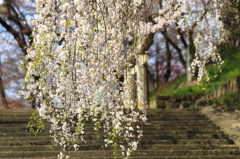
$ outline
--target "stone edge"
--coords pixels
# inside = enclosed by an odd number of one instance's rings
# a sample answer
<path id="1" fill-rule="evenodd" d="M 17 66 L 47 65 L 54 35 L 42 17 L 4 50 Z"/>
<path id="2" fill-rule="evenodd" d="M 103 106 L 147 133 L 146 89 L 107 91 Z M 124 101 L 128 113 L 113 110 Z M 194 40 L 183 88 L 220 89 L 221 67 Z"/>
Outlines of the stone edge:
<path id="1" fill-rule="evenodd" d="M 233 140 L 233 141 L 240 149 L 240 120 L 235 119 L 233 116 L 229 115 L 224 115 L 216 110 L 210 106 L 205 106 L 207 107 L 201 107 L 200 109 L 202 113 L 203 114 L 210 119 L 213 123 L 214 124 L 218 127 L 227 135 L 229 135 L 229 139 Z"/>

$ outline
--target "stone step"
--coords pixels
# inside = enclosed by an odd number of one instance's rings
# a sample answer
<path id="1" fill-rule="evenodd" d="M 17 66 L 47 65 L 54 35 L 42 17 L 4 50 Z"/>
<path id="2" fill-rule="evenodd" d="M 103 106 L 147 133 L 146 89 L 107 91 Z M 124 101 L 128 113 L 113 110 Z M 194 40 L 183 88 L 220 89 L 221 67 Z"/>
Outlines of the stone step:
<path id="1" fill-rule="evenodd" d="M 168 151 L 164 150 L 153 151 L 149 150 L 144 150 L 146 151 L 136 151 L 131 155 L 134 157 L 150 157 L 171 156 L 176 156 L 174 157 L 187 156 L 191 157 L 198 156 L 216 156 L 220 157 L 223 156 L 227 156 L 231 157 L 240 155 L 240 150 L 190 150 L 192 151 L 186 150 L 172 150 Z M 58 155 L 58 152 L 56 151 L 21 151 L 23 152 L 18 151 L 10 152 L 12 151 L 7 151 L 5 152 L 1 152 L 0 157 L 1 158 L 8 158 L 6 157 L 13 158 L 18 158 L 23 157 L 21 158 L 30 157 L 37 157 L 41 156 L 42 157 L 53 157 Z M 96 156 L 107 157 L 112 158 L 113 156 L 113 152 L 115 151 L 107 150 L 92 150 L 90 151 L 70 151 L 69 153 L 70 157 L 77 157 L 81 156 L 83 158 L 91 157 Z M 121 154 L 121 150 L 119 153 Z"/>
<path id="2" fill-rule="evenodd" d="M 213 125 L 205 126 L 175 126 L 167 125 L 169 126 L 164 126 L 150 127 L 146 128 L 148 127 L 144 128 L 143 126 L 143 131 L 147 130 L 150 131 L 158 131 L 156 130 L 162 131 L 160 130 L 171 131 L 171 130 L 174 131 L 182 130 L 189 131 L 200 131 L 215 130 L 218 128 Z"/>
<path id="3" fill-rule="evenodd" d="M 180 145 L 170 144 L 166 145 L 162 144 L 158 144 L 152 145 L 153 144 L 147 145 L 148 144 L 143 145 L 139 144 L 138 146 L 138 150 L 223 150 L 221 149 L 228 150 L 239 150 L 239 147 L 235 145 L 224 145 L 204 144 L 198 144 Z M 0 146 L 0 152 L 3 151 L 58 151 L 60 150 L 59 146 L 49 145 L 41 145 L 23 146 L 18 145 L 14 146 Z M 81 145 L 78 150 L 78 151 L 93 150 L 112 150 L 112 148 L 108 146 L 109 147 L 106 147 L 102 145 Z"/>
<path id="4" fill-rule="evenodd" d="M 223 135 L 223 132 L 221 130 L 217 130 L 213 129 L 215 130 L 204 130 L 194 131 L 177 130 L 178 131 L 170 130 L 164 130 L 152 131 L 144 130 L 144 137 L 145 135 L 145 134 L 152 135 L 156 135 L 154 136 L 160 135 L 158 136 L 167 135 L 173 135 L 171 136 L 184 134 L 193 135 L 208 134 L 215 135 L 215 134 L 219 135 Z M 19 132 L 2 133 L 0 133 L 0 137 L 26 137 L 33 136 L 35 135 L 31 132 L 25 131 L 17 131 Z M 101 135 L 99 136 L 106 134 L 102 132 L 98 132 L 94 131 L 92 132 L 86 132 L 85 135 L 92 136 Z M 35 136 L 48 136 L 50 135 L 49 131 L 44 130 L 42 133 L 39 133 Z"/>
<path id="5" fill-rule="evenodd" d="M 203 124 L 207 125 L 208 124 L 212 124 L 212 122 L 208 120 L 186 120 L 182 121 L 176 120 L 178 121 L 172 120 L 163 121 L 161 120 L 154 120 L 148 121 L 149 123 L 150 124 L 142 123 L 144 122 L 138 123 L 138 124 L 142 126 L 148 126 L 149 124 L 152 125 L 160 125 L 158 124 L 165 125 L 180 125 L 178 124 L 185 125 L 192 125 L 194 124 L 199 125 Z M 3 129 L 17 127 L 26 128 L 28 124 L 27 123 L 19 124 L 14 123 L 12 124 L 0 124 L 0 129 Z M 44 127 L 48 128 L 50 127 L 50 123 L 46 123 L 45 122 Z M 86 123 L 83 125 L 88 126 L 92 126 L 95 124 L 91 123 Z M 104 125 L 102 124 L 101 124 L 102 126 Z"/>
<path id="6" fill-rule="evenodd" d="M 197 115 L 203 115 L 201 111 L 198 111 L 201 109 L 175 109 L 177 108 L 172 109 L 168 109 L 162 108 L 164 109 L 159 108 L 161 109 L 150 109 L 146 111 L 148 115 L 149 114 L 164 114 L 168 115 L 171 114 L 169 115 L 174 114 L 174 115 L 177 114 L 175 115 L 182 114 Z"/>
<path id="7" fill-rule="evenodd" d="M 197 121 L 195 122 L 200 121 L 207 121 L 210 120 L 206 117 L 200 117 L 192 116 L 194 117 L 184 116 L 177 116 L 179 117 L 173 116 L 175 117 L 171 116 L 167 116 L 163 117 L 164 116 L 159 117 L 153 116 L 155 117 L 148 117 L 148 121 L 171 121 L 169 122 L 173 121 L 171 122 L 176 121 L 181 121 L 185 122 L 192 121 L 194 122 Z"/>
<path id="8" fill-rule="evenodd" d="M 157 109 L 153 110 L 149 110 L 148 109 L 147 114 L 154 115 L 167 115 L 171 116 L 182 115 L 192 115 L 190 116 L 197 115 L 203 115 L 201 111 L 197 110 L 191 110 L 187 111 L 189 110 L 186 110 L 182 109 L 184 110 L 177 109 L 165 110 L 167 109 L 163 110 L 160 110 L 160 111 Z"/>
<path id="9" fill-rule="evenodd" d="M 151 113 L 156 113 L 173 114 L 201 114 L 201 112 L 197 109 L 174 109 L 176 108 L 172 109 L 163 109 L 160 108 L 156 109 L 148 109 L 147 112 L 153 114 Z M 34 109 L 0 109 L 0 114 L 30 114 L 36 110 Z M 136 111 L 138 111 L 137 108 Z"/>
<path id="10" fill-rule="evenodd" d="M 143 136 L 143 140 L 163 140 L 180 139 L 227 139 L 229 138 L 225 135 L 215 134 L 197 134 L 193 135 L 184 134 L 180 135 L 173 135 L 175 136 L 169 135 L 155 135 L 157 136 L 149 135 L 145 135 Z M 86 137 L 85 137 L 86 139 L 88 138 Z"/>
<path id="11" fill-rule="evenodd" d="M 181 139 L 225 139 L 229 138 L 225 135 L 221 133 L 217 134 L 177 134 L 173 135 L 169 134 L 155 135 L 151 135 L 147 134 L 143 136 L 142 140 L 162 140 Z M 0 137 L 0 141 L 7 143 L 9 142 L 18 141 L 28 141 L 30 142 L 34 140 L 50 140 L 52 139 L 48 136 L 50 135 L 38 135 L 36 136 L 29 136 L 19 137 L 21 136 L 15 137 Z M 94 139 L 103 140 L 105 138 L 103 134 L 99 134 L 99 135 L 98 139 L 96 134 L 87 134 L 87 132 L 85 136 L 84 134 L 84 139 L 87 140 L 96 140 Z M 121 140 L 121 137 L 120 138 Z"/>
<path id="12" fill-rule="evenodd" d="M 223 131 L 221 130 L 215 130 L 217 129 L 211 130 L 188 130 L 190 131 L 184 130 L 157 130 L 157 129 L 153 131 L 146 129 L 148 130 L 144 130 L 144 133 L 146 133 L 146 135 L 173 135 L 186 134 L 190 135 L 201 134 L 219 134 L 219 135 L 223 134 Z M 4 137 L 19 136 L 33 136 L 35 135 L 31 132 L 25 130 L 23 131 L 18 131 L 6 133 L 0 133 L 0 137 Z M 85 133 L 86 136 L 86 134 L 92 136 L 93 136 L 97 134 L 102 135 L 104 135 L 103 131 L 93 131 Z M 44 129 L 43 132 L 37 134 L 37 136 L 49 136 L 50 134 L 48 130 Z"/>
<path id="13" fill-rule="evenodd" d="M 160 121 L 162 122 L 150 122 L 150 126 L 155 126 L 153 127 L 160 126 L 205 126 L 209 125 L 209 126 L 213 125 L 212 123 L 208 121 L 206 122 L 195 122 L 197 123 L 193 122 L 178 122 L 180 123 L 176 122 L 166 122 Z M 146 127 L 149 125 L 141 125 Z"/>
<path id="14" fill-rule="evenodd" d="M 16 121 L 12 120 L 14 121 L 0 121 L 0 125 L 14 124 L 27 124 L 29 121 L 30 120 L 26 121 Z"/>
<path id="15" fill-rule="evenodd" d="M 221 158 L 237 158 L 240 154 L 240 150 L 232 141 L 227 139 L 227 136 L 209 121 L 200 111 L 194 110 L 165 109 L 148 110 L 148 117 L 151 125 L 143 125 L 143 122 L 140 122 L 144 135 L 142 140 L 138 146 L 138 150 L 133 155 L 132 159 L 142 158 L 147 159 L 156 158 L 173 158 L 214 158 L 212 159 Z M 57 158 L 59 152 L 59 148 L 56 143 L 52 142 L 49 136 L 49 125 L 47 122 L 44 132 L 36 136 L 26 130 L 26 127 L 33 110 L 3 110 L 5 111 L 0 110 L 0 159 L 22 158 L 43 159 Z M 77 159 L 82 158 L 86 159 L 95 158 L 113 158 L 112 154 L 113 152 L 111 146 L 107 147 L 104 147 L 102 128 L 100 132 L 99 131 L 100 138 L 96 139 L 96 133 L 93 129 L 91 121 L 88 121 L 85 125 L 85 138 L 87 143 L 81 143 L 78 152 L 71 151 L 70 153 L 71 159 Z"/>
<path id="16" fill-rule="evenodd" d="M 148 118 L 148 121 L 153 122 L 161 121 L 162 122 L 174 122 L 178 121 L 185 122 L 191 121 L 192 122 L 202 122 L 207 121 L 205 122 L 209 121 L 209 119 L 205 117 L 190 117 L 184 116 L 182 117 L 152 117 Z M 2 119 L 1 124 L 2 126 L 10 124 L 10 125 L 14 125 L 15 123 L 15 125 L 20 124 L 18 125 L 23 125 L 27 123 L 28 123 L 29 119 L 30 118 L 24 117 L 15 117 L 17 118 L 11 117 L 13 118 L 5 117 L 1 117 Z M 22 123 L 22 124 L 18 122 L 18 118 L 25 118 L 24 122 L 26 120 L 27 122 L 26 123 Z M 95 123 L 93 122 L 89 120 L 90 121 L 84 121 L 84 123 L 89 124 Z M 43 120 L 43 123 L 47 124 L 50 123 L 45 120 Z M 13 123 L 8 123 L 8 122 L 12 122 Z M 4 118 L 5 122 L 3 120 Z M 15 121 L 16 123 L 13 122 Z M 144 124 L 143 121 L 142 123 Z M 6 119 L 8 120 L 5 120 Z"/>
<path id="17" fill-rule="evenodd" d="M 157 116 L 151 117 L 152 116 L 148 117 L 149 121 L 154 120 L 166 121 L 169 120 L 209 120 L 205 117 L 197 116 Z"/>
<path id="18" fill-rule="evenodd" d="M 0 146 L 28 146 L 43 145 L 55 145 L 57 144 L 53 143 L 49 140 L 40 140 L 36 141 L 29 141 L 31 142 L 27 141 L 14 141 L 10 142 L 10 141 L 7 143 L 0 142 Z"/>
<path id="19" fill-rule="evenodd" d="M 185 113 L 190 113 L 188 112 L 193 113 L 202 113 L 197 109 L 178 109 L 174 108 L 170 109 L 172 108 L 168 109 L 162 108 L 159 108 L 155 109 L 148 109 L 147 111 L 151 113 L 161 112 L 168 113 L 176 113 L 174 112 L 180 113 L 178 112 Z"/>
<path id="20" fill-rule="evenodd" d="M 172 150 L 168 151 L 164 150 L 152 151 L 153 150 L 138 151 L 138 150 L 134 152 L 132 156 L 153 156 L 199 156 L 197 155 L 204 156 L 202 155 L 211 156 L 217 156 L 221 157 L 222 155 L 225 156 L 231 156 L 240 155 L 240 150 L 190 150 L 192 151 L 186 150 Z M 86 154 L 87 151 L 81 153 L 80 154 L 87 155 L 84 157 L 89 157 L 93 154 L 90 153 L 96 153 L 100 154 L 97 156 L 102 156 L 100 155 L 106 156 L 104 155 L 110 156 L 112 155 L 110 151 L 91 151 L 87 152 L 90 154 Z M 78 156 L 80 151 L 76 152 L 71 152 L 69 156 L 76 157 Z"/>
<path id="21" fill-rule="evenodd" d="M 0 129 L 3 129 L 7 127 L 19 127 L 26 128 L 28 124 L 26 123 L 21 123 L 23 124 L 19 123 L 21 124 L 14 123 L 12 124 L 0 124 Z M 47 123 L 46 122 L 45 127 L 49 127 L 49 123 Z"/>
<path id="22" fill-rule="evenodd" d="M 152 145 L 144 144 L 140 144 L 137 146 L 141 149 L 143 149 L 148 150 L 146 149 L 155 150 L 187 150 L 219 150 L 223 149 L 225 150 L 229 150 L 234 149 L 239 150 L 239 147 L 237 145 L 231 144 L 220 144 L 222 145 L 216 144 L 191 144 L 185 145 L 177 144 L 156 144 Z"/>
<path id="23" fill-rule="evenodd" d="M 34 109 L 0 109 L 0 114 L 5 113 L 14 113 L 12 114 L 17 113 L 26 113 L 30 114 L 34 111 L 36 110 Z"/>
<path id="24" fill-rule="evenodd" d="M 160 118 L 158 117 L 163 118 L 182 118 L 180 117 L 185 118 L 205 118 L 205 116 L 201 114 L 191 114 L 193 113 L 189 114 L 169 114 L 153 113 L 148 113 L 147 116 L 149 118 Z M 0 113 L 0 119 L 8 119 L 12 118 L 17 119 L 15 118 L 29 119 L 31 115 L 31 113 L 26 114 L 22 113 L 16 114 L 18 113 L 14 114 L 12 113 L 6 114 L 6 113 L 4 114 Z"/>
<path id="25" fill-rule="evenodd" d="M 160 122 L 180 122 L 178 123 L 183 122 L 212 122 L 208 120 L 210 119 L 199 117 L 188 117 L 184 116 L 186 117 L 162 117 L 148 118 L 147 122 L 153 123 Z M 0 116 L 0 124 L 1 126 L 8 125 L 27 125 L 29 121 L 29 118 L 15 117 L 17 118 L 1 118 Z M 88 125 L 89 124 L 93 124 L 96 122 L 88 121 L 84 121 L 84 124 Z M 50 123 L 44 120 L 43 122 L 46 126 L 47 125 Z M 144 125 L 145 123 L 140 120 L 139 121 L 140 123 Z M 105 122 L 103 121 L 100 123 L 102 124 Z"/>
<path id="26" fill-rule="evenodd" d="M 156 157 L 147 157 L 147 159 L 219 159 L 219 156 L 179 156 L 181 157 L 177 156 L 160 156 Z M 79 156 L 80 157 L 71 157 L 71 159 L 111 159 L 113 158 L 105 157 L 83 157 L 83 158 Z M 35 158 L 24 157 L 24 159 L 56 159 L 56 157 L 33 157 Z M 240 157 L 234 156 L 221 156 L 221 159 L 236 159 L 240 158 Z M 146 156 L 143 157 L 139 156 L 137 157 L 131 157 L 131 159 L 146 159 Z M 3 159 L 23 159 L 21 158 L 0 158 Z M 123 159 L 121 158 L 115 158 L 118 159 Z"/>
<path id="27" fill-rule="evenodd" d="M 41 140 L 50 140 L 52 139 L 48 136 L 30 136 L 28 137 L 16 137 L 18 138 L 14 137 L 0 137 L 0 141 L 5 142 L 20 141 L 26 141 Z"/>
<path id="28" fill-rule="evenodd" d="M 143 132 L 150 135 L 151 134 L 157 135 L 160 134 L 158 135 L 165 134 L 163 135 L 170 134 L 174 135 L 179 134 L 212 134 L 219 133 L 223 133 L 223 131 L 214 129 L 215 130 L 205 130 L 201 129 L 203 130 L 193 130 L 189 131 L 183 130 L 175 130 L 177 131 L 172 130 L 168 130 L 154 131 L 150 131 L 146 130 Z"/>
<path id="29" fill-rule="evenodd" d="M 139 142 L 142 144 L 181 144 L 185 145 L 190 144 L 233 144 L 233 141 L 226 139 L 167 139 L 163 140 L 143 140 Z M 0 146 L 15 146 L 24 145 L 22 146 L 29 145 L 50 145 L 52 141 L 48 140 L 42 140 L 44 139 L 39 140 L 35 139 L 36 140 L 26 141 L 26 139 L 17 139 L 15 140 L 4 140 L 4 142 L 2 142 L 1 141 Z M 86 140 L 86 143 L 82 143 L 82 144 L 87 145 L 104 145 L 104 141 L 102 140 Z M 53 144 L 55 144 L 54 142 Z"/>
<path id="30" fill-rule="evenodd" d="M 187 115 L 183 114 L 173 115 L 175 114 L 170 115 L 162 114 L 149 114 L 148 113 L 147 118 L 152 119 L 168 119 L 166 120 L 171 119 L 169 120 L 174 119 L 172 120 L 184 119 L 188 120 L 191 119 L 195 120 L 196 119 L 203 119 L 207 120 L 207 118 L 203 115 L 195 115 L 191 114 Z M 24 115 L 20 116 L 16 115 L 15 116 L 10 114 L 5 116 L 0 114 L 0 121 L 28 121 L 31 115 L 32 114 Z M 91 120 L 86 121 L 89 122 L 87 121 L 91 122 Z"/>
<path id="31" fill-rule="evenodd" d="M 195 118 L 193 119 L 198 118 L 203 118 L 207 119 L 204 115 L 200 114 L 164 114 L 154 113 L 156 114 L 152 113 L 148 113 L 147 116 L 149 118 Z M 10 118 L 17 119 L 15 118 L 29 119 L 31 115 L 32 114 L 10 114 L 12 113 L 6 114 L 1 114 L 0 112 L 0 119 L 12 119 Z M 90 117 L 89 120 L 91 119 Z"/>
<path id="32" fill-rule="evenodd" d="M 24 131 L 20 131 L 22 132 L 16 132 L 4 133 L 0 133 L 0 138 L 3 137 L 30 137 L 35 136 L 32 132 Z M 42 132 L 37 134 L 36 136 L 46 136 L 50 136 L 50 135 L 49 131 L 44 131 Z"/>
<path id="33" fill-rule="evenodd" d="M 20 134 L 25 133 L 23 134 L 27 133 L 27 134 L 32 132 L 28 132 L 26 128 L 20 128 L 12 127 L 14 128 L 4 129 L 0 129 L 0 134 L 9 134 L 7 133 L 12 134 L 14 134 L 15 133 L 17 134 L 22 133 Z M 43 133 L 49 133 L 49 130 L 51 129 L 45 129 L 44 128 Z"/>
<path id="34" fill-rule="evenodd" d="M 158 108 L 156 109 L 148 109 L 147 112 L 152 113 L 164 113 L 166 114 L 171 113 L 175 114 L 173 113 L 180 113 L 185 114 L 183 113 L 187 114 L 189 113 L 196 114 L 200 114 L 202 113 L 198 110 L 200 109 L 180 109 L 174 108 L 170 109 L 172 108 L 168 109 L 162 108 Z"/>
<path id="35" fill-rule="evenodd" d="M 3 151 L 55 151 L 59 152 L 60 151 L 60 147 L 56 145 L 35 145 L 31 146 L 27 145 L 29 146 L 0 146 L 0 152 Z M 103 145 L 81 145 L 78 150 L 80 151 L 91 150 L 112 150 L 112 148 L 110 147 L 106 147 Z M 73 150 L 73 148 L 70 149 Z"/>
<path id="36" fill-rule="evenodd" d="M 0 146 L 0 152 L 3 151 L 7 152 L 8 151 L 60 151 L 60 148 L 58 146 L 44 145 L 27 146 L 22 146 L 18 145 L 20 146 L 14 145 L 16 146 Z M 99 149 L 95 149 L 93 150 L 97 150 Z M 86 145 L 85 147 L 87 147 Z M 88 147 L 90 147 L 89 145 Z"/>
<path id="37" fill-rule="evenodd" d="M 33 111 L 25 112 L 2 112 L 0 109 L 0 115 L 3 117 L 7 116 L 18 117 L 22 117 L 29 116 L 30 117 L 32 115 Z"/>
<path id="38" fill-rule="evenodd" d="M 170 109 L 163 109 L 159 108 L 157 109 L 148 109 L 147 112 L 151 114 L 157 113 L 172 114 L 201 114 L 201 112 L 197 109 L 174 109 L 176 108 Z M 0 114 L 31 114 L 37 109 L 0 109 Z M 140 111 L 136 109 L 135 111 Z"/>
<path id="39" fill-rule="evenodd" d="M 0 119 L 1 123 L 0 124 L 6 122 L 13 122 L 13 121 L 17 123 L 21 122 L 21 123 L 25 122 L 28 123 L 29 119 L 30 116 L 18 117 L 20 116 L 12 117 L 8 117 L 10 116 L 4 117 L 0 116 Z"/>
<path id="40" fill-rule="evenodd" d="M 191 110 L 187 111 L 187 110 L 174 109 L 168 110 L 154 109 L 156 110 L 147 110 L 147 116 L 151 117 L 156 116 L 182 116 L 195 117 L 193 116 L 200 117 L 204 117 L 204 116 L 200 111 L 196 110 Z M 0 109 L 0 117 L 10 117 L 8 116 L 15 117 L 27 117 L 29 118 L 32 114 L 34 110 L 30 109 L 11 109 L 7 110 L 3 109 Z"/>
<path id="41" fill-rule="evenodd" d="M 148 131 L 164 130 L 174 130 L 172 131 L 181 130 L 191 131 L 208 130 L 216 130 L 217 127 L 212 124 L 200 125 L 193 125 L 195 124 L 189 125 L 183 125 L 179 124 L 179 125 L 160 125 L 154 124 L 156 125 L 142 125 L 140 126 L 143 131 Z M 21 131 L 27 131 L 27 128 L 25 127 L 3 127 L 5 128 L 0 129 L 0 133 L 9 133 Z M 96 132 L 95 131 L 93 126 L 85 126 L 84 128 L 85 132 L 92 131 Z M 44 131 L 49 132 L 50 129 L 49 128 L 45 128 Z M 99 131 L 103 131 L 102 127 Z"/>
<path id="42" fill-rule="evenodd" d="M 141 128 L 145 134 L 145 132 L 148 132 L 150 131 L 155 132 L 159 132 L 165 131 L 169 132 L 171 131 L 175 132 L 180 131 L 196 132 L 201 131 L 199 132 L 208 131 L 215 131 L 217 128 L 214 126 L 206 126 L 208 127 L 200 126 L 172 126 L 168 125 L 170 126 L 163 126 L 149 127 L 145 127 Z M 12 128 L 10 129 L 0 129 L 0 134 L 6 134 L 16 132 L 14 133 L 18 134 L 20 130 L 21 131 L 25 134 L 30 133 L 25 130 L 27 129 L 16 128 Z M 85 134 L 86 134 L 90 132 L 98 132 L 93 129 L 94 128 L 89 127 L 85 127 L 84 130 Z M 44 129 L 44 134 L 49 132 L 49 130 L 48 129 Z M 101 128 L 99 131 L 100 133 L 104 131 Z M 39 134 L 41 134 L 40 132 Z"/>
<path id="43" fill-rule="evenodd" d="M 154 140 L 144 141 L 146 140 L 141 141 L 141 144 L 181 144 L 185 145 L 192 144 L 234 144 L 233 141 L 226 139 L 193 139 L 189 140 L 183 139 L 177 139 L 173 140 L 169 139 L 171 140 Z"/>

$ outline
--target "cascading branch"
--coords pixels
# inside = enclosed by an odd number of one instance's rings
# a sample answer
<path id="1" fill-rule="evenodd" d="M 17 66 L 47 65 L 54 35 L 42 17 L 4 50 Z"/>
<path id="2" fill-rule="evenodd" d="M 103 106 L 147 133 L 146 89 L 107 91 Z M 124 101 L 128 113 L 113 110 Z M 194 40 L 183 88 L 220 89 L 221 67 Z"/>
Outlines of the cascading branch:
<path id="1" fill-rule="evenodd" d="M 36 0 L 35 6 L 37 13 L 34 20 L 31 21 L 34 26 L 33 35 L 34 43 L 28 50 L 28 54 L 26 58 L 29 62 L 27 65 L 27 73 L 21 94 L 28 98 L 34 94 L 41 104 L 39 111 L 41 117 L 48 120 L 51 124 L 51 128 L 50 132 L 55 142 L 61 146 L 61 151 L 58 157 L 62 159 L 69 158 L 68 152 L 68 148 L 72 146 L 77 151 L 81 142 L 86 142 L 84 139 L 84 122 L 90 118 L 93 122 L 96 130 L 100 129 L 103 122 L 103 130 L 106 135 L 105 143 L 111 145 L 115 148 L 121 148 L 122 152 L 122 157 L 127 158 L 131 155 L 132 151 L 137 149 L 137 145 L 142 136 L 142 131 L 139 126 L 140 120 L 146 122 L 146 105 L 137 110 L 133 91 L 131 82 L 133 74 L 128 70 L 131 59 L 136 57 L 141 50 L 147 35 L 174 23 L 178 20 L 178 24 L 184 31 L 190 28 L 189 22 L 196 23 L 201 29 L 200 19 L 202 15 L 191 12 L 197 8 L 191 7 L 192 1 L 190 0 L 179 1 L 169 0 L 163 1 L 163 8 L 159 11 L 159 15 L 154 18 L 155 23 L 141 21 L 143 0 Z M 208 39 L 207 44 L 208 48 L 204 58 L 198 58 L 194 61 L 193 66 L 200 66 L 200 79 L 205 74 L 204 67 L 209 58 L 216 62 L 220 63 L 221 59 L 215 52 L 214 42 L 211 31 L 206 30 L 204 34 L 196 34 L 194 43 L 197 50 L 201 43 L 205 45 L 204 40 Z M 208 1 L 208 6 L 216 8 L 211 10 L 212 14 L 203 16 L 213 16 L 215 24 L 221 24 L 217 21 L 219 14 L 219 9 L 216 7 L 218 0 Z M 124 74 L 126 80 L 120 84 L 119 77 Z M 201 2 L 206 1 L 196 1 L 199 7 Z M 217 25 L 217 29 L 220 30 L 222 25 Z M 198 57 L 199 52 L 196 50 L 196 57 Z M 135 132 L 139 133 L 135 137 Z M 138 80 L 142 80 L 141 76 Z"/>
<path id="2" fill-rule="evenodd" d="M 122 157 L 129 157 L 132 151 L 137 149 L 137 145 L 142 135 L 139 125 L 140 119 L 146 121 L 146 111 L 147 105 L 141 108 L 142 112 L 136 109 L 136 101 L 125 97 L 130 94 L 135 94 L 131 90 L 126 82 L 120 85 L 119 76 L 131 76 L 126 71 L 129 59 L 136 56 L 141 49 L 144 38 L 140 36 L 138 25 L 141 16 L 140 12 L 142 0 L 135 0 L 134 2 L 117 0 L 36 0 L 35 6 L 37 11 L 35 19 L 31 21 L 35 27 L 33 33 L 34 43 L 28 50 L 28 54 L 26 58 L 30 61 L 27 66 L 28 71 L 26 75 L 22 93 L 27 99 L 34 93 L 41 104 L 39 111 L 41 117 L 48 120 L 51 124 L 51 128 L 50 132 L 55 142 L 61 146 L 61 151 L 58 158 L 69 158 L 68 152 L 68 148 L 72 146 L 77 150 L 80 142 L 86 142 L 84 139 L 84 121 L 91 119 L 97 131 L 101 125 L 103 121 L 103 129 L 106 135 L 105 141 L 106 145 L 110 144 L 116 148 L 121 148 L 122 152 Z M 128 41 L 135 41 L 131 46 Z M 138 132 L 138 136 L 134 136 L 135 132 Z M 118 137 L 123 135 L 123 139 Z"/>
<path id="3" fill-rule="evenodd" d="M 195 58 L 191 64 L 191 68 L 187 68 L 192 70 L 193 76 L 197 67 L 199 69 L 198 74 L 198 81 L 201 81 L 204 76 L 208 82 L 209 78 L 208 73 L 205 67 L 208 62 L 211 61 L 216 65 L 221 73 L 221 66 L 223 62 L 220 56 L 217 52 L 217 45 L 225 40 L 226 36 L 224 32 L 223 24 L 221 20 L 221 10 L 224 0 L 161 0 L 162 7 L 159 11 L 158 16 L 154 18 L 155 23 L 148 22 L 150 23 L 140 22 L 140 29 L 143 35 L 147 35 L 151 32 L 155 32 L 160 29 L 160 30 L 165 28 L 169 25 L 176 24 L 178 25 L 176 27 L 181 29 L 181 31 L 186 33 L 188 38 L 190 34 L 193 38 L 193 43 L 195 52 L 194 54 Z M 178 40 L 181 35 L 177 35 Z"/>

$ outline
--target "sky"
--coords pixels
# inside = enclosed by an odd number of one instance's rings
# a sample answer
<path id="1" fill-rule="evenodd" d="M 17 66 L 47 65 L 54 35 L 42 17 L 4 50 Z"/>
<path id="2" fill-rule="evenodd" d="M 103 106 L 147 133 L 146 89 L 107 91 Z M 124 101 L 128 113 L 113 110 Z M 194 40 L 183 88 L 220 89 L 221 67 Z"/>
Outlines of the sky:
<path id="1" fill-rule="evenodd" d="M 3 2 L 3 0 L 0 0 L 0 6 Z"/>

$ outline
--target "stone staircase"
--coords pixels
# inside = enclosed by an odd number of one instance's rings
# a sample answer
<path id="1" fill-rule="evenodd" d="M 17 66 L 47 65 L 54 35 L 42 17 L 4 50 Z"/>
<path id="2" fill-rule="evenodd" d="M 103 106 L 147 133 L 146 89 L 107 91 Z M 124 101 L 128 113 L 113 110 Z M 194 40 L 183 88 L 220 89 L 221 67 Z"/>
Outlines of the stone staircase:
<path id="1" fill-rule="evenodd" d="M 168 109 L 175 108 L 187 108 L 191 107 L 193 108 L 197 100 L 202 99 L 200 98 L 204 97 L 204 94 L 191 94 L 189 95 L 159 95 L 155 97 L 156 101 L 156 104 L 158 108 L 164 108 Z M 204 105 L 206 104 L 202 103 L 200 104 L 204 104 Z"/>
<path id="2" fill-rule="evenodd" d="M 142 126 L 144 131 L 144 137 L 136 152 L 132 155 L 132 159 L 200 159 L 233 159 L 240 158 L 240 150 L 232 141 L 228 139 L 226 135 L 211 123 L 200 111 L 191 109 L 158 109 L 154 110 L 149 110 L 148 117 L 151 124 Z M 0 159 L 56 159 L 59 152 L 58 146 L 51 142 L 47 129 L 42 133 L 36 136 L 25 130 L 30 116 L 33 110 L 25 109 L 16 109 L 12 110 L 0 109 Z M 81 146 L 79 151 L 71 151 L 70 155 L 72 159 L 103 159 L 112 158 L 113 150 L 104 147 L 103 138 L 96 139 L 96 135 L 92 128 L 88 127 L 86 130 L 85 137 L 87 141 L 87 144 Z"/>

